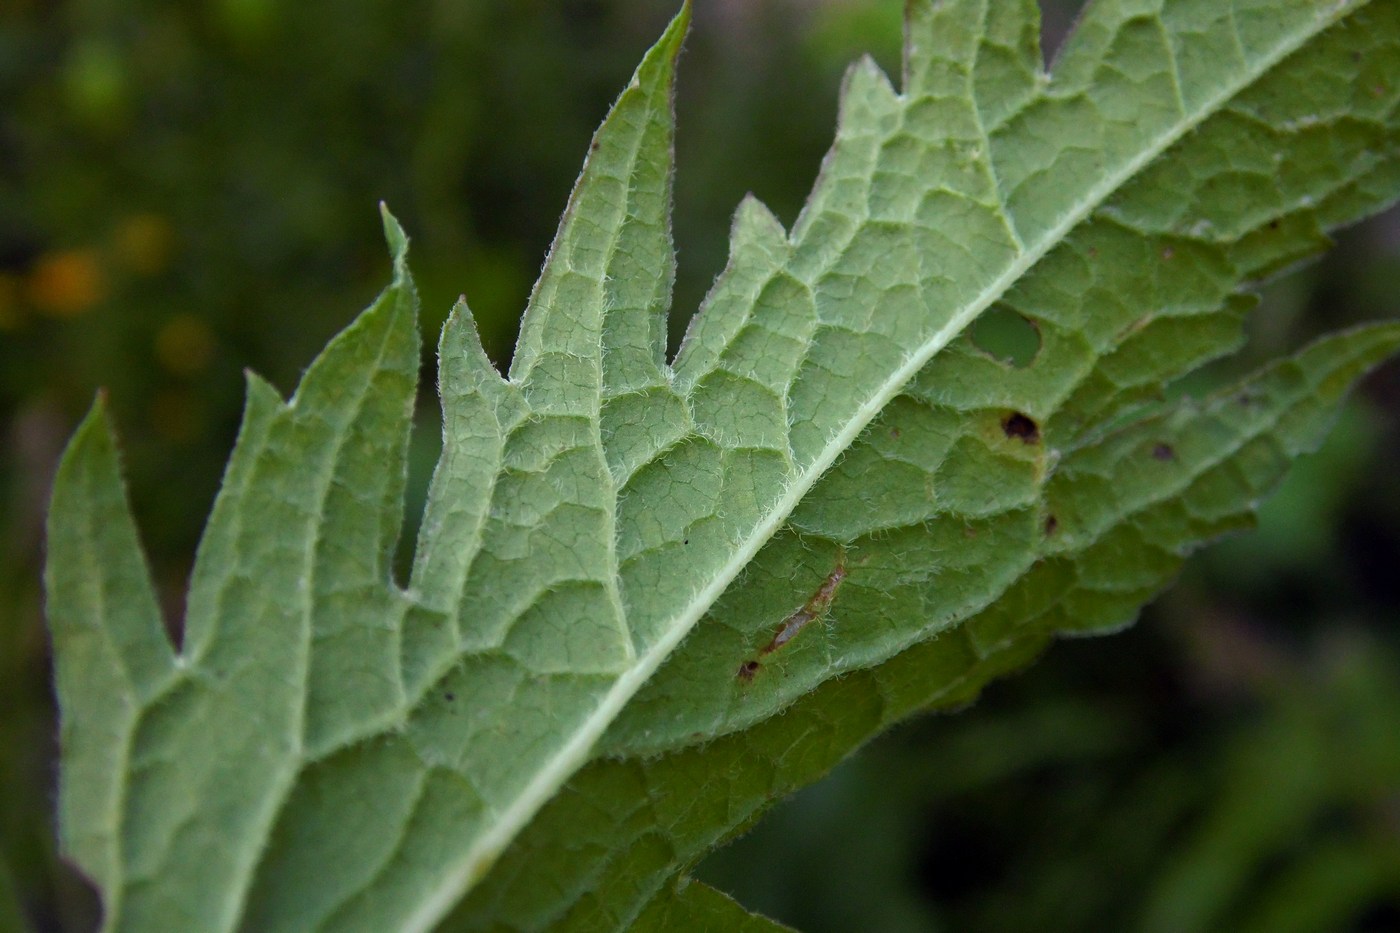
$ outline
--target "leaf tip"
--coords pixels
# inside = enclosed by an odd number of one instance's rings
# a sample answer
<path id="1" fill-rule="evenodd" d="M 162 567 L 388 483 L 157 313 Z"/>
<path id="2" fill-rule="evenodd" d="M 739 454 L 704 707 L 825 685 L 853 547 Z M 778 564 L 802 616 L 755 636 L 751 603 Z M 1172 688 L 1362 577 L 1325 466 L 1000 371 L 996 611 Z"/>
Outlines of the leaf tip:
<path id="1" fill-rule="evenodd" d="M 93 401 L 88 411 L 77 427 L 64 453 L 59 469 L 63 470 L 65 465 L 81 457 L 100 450 L 104 451 L 115 446 L 108 411 L 108 390 L 100 387 L 95 393 Z"/>
<path id="2" fill-rule="evenodd" d="M 750 236 L 767 241 L 780 242 L 787 240 L 788 233 L 781 221 L 763 201 L 750 191 L 741 200 L 731 223 L 731 241 L 742 239 Z"/>
<path id="3" fill-rule="evenodd" d="M 692 14 L 690 0 L 684 0 L 680 9 L 670 22 L 656 43 L 648 52 L 643 61 L 643 68 L 649 65 L 660 64 L 664 71 L 664 80 L 669 83 L 674 71 L 674 65 L 689 29 Z M 637 76 L 641 78 L 641 68 Z"/>
<path id="4" fill-rule="evenodd" d="M 385 238 L 394 261 L 396 269 L 402 266 L 406 259 L 408 247 L 408 238 L 401 225 L 390 211 L 386 203 L 382 200 L 379 205 L 384 231 Z"/>
<path id="5" fill-rule="evenodd" d="M 692 17 L 692 0 L 683 0 L 680 9 L 672 20 L 662 38 L 662 44 L 671 43 L 678 47 L 680 43 L 688 32 Z"/>
<path id="6" fill-rule="evenodd" d="M 280 392 L 266 379 L 250 368 L 246 367 L 243 370 L 245 385 L 245 395 L 249 403 L 262 402 L 270 403 L 276 406 L 283 406 L 285 402 Z"/>
<path id="7" fill-rule="evenodd" d="M 488 381 L 504 384 L 504 380 L 486 352 L 481 341 L 474 315 L 469 307 L 465 296 L 458 296 L 440 332 L 438 350 L 440 373 L 440 379 L 467 378 L 472 384 L 481 385 L 483 378 L 488 375 L 492 377 Z"/>
<path id="8" fill-rule="evenodd" d="M 894 105 L 898 94 L 884 71 L 871 55 L 865 53 L 849 66 L 843 77 L 840 94 L 841 108 L 843 114 L 854 99 L 865 101 L 867 106 L 870 99 L 878 100 L 881 107 L 890 107 Z"/>

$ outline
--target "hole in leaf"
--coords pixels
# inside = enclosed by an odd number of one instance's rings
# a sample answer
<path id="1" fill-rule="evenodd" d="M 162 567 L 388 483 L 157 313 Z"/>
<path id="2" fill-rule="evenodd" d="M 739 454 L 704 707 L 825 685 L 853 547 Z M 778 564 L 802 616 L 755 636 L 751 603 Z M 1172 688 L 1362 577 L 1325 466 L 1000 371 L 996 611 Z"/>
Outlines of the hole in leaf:
<path id="1" fill-rule="evenodd" d="M 1012 412 L 1003 419 L 1002 426 L 1007 438 L 1018 438 L 1026 444 L 1036 443 L 1040 440 L 1039 426 L 1033 419 L 1021 412 Z"/>
<path id="2" fill-rule="evenodd" d="M 1004 306 L 997 306 L 988 310 L 973 323 L 971 330 L 971 340 L 980 350 L 1016 368 L 1024 368 L 1032 362 L 1040 349 L 1041 341 L 1039 330 L 1032 321 Z"/>

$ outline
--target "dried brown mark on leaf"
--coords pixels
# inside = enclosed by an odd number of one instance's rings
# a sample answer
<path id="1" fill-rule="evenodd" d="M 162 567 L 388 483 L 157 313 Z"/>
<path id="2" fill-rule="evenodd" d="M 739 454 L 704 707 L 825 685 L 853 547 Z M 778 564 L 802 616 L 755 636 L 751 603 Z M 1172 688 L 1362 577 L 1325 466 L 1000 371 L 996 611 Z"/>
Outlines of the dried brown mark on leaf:
<path id="1" fill-rule="evenodd" d="M 768 654 L 782 647 L 794 638 L 810 623 L 824 614 L 829 608 L 847 574 L 845 551 L 841 550 L 838 554 L 836 566 L 801 609 L 791 615 L 784 621 L 768 644 L 760 650 L 760 654 Z"/>

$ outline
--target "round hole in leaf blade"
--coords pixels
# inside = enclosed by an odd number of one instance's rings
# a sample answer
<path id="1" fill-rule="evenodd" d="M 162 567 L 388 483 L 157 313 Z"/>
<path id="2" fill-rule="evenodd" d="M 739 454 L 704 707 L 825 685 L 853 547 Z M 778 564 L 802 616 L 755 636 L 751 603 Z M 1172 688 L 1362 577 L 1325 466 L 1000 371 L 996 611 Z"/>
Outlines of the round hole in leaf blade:
<path id="1" fill-rule="evenodd" d="M 1041 339 L 1038 327 L 1027 318 L 1004 306 L 996 306 L 983 313 L 973 324 L 971 330 L 971 339 L 980 350 L 1016 368 L 1023 368 L 1031 363 L 1040 349 Z"/>

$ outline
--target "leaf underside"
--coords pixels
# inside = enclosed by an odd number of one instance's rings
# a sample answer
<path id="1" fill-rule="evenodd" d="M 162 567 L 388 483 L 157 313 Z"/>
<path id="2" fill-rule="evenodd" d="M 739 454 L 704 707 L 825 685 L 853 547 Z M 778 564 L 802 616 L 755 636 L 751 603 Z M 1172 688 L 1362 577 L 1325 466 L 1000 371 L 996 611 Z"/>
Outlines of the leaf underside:
<path id="1" fill-rule="evenodd" d="M 47 576 L 61 714 L 60 830 L 66 852 L 101 888 L 107 930 L 778 928 L 684 876 L 702 855 L 897 719 L 967 701 L 992 677 L 1027 663 L 1055 636 L 1125 626 L 1200 544 L 1244 524 L 1294 456 L 1315 446 L 1349 386 L 1400 345 L 1400 324 L 1335 334 L 1209 398 L 1168 401 L 1163 386 L 1238 346 L 1251 284 L 1319 251 L 1330 229 L 1380 209 L 1396 196 L 1400 5 L 1386 0 L 1101 0 L 1088 7 L 1049 76 L 1042 70 L 1033 0 L 911 2 L 901 92 L 867 58 L 846 76 L 836 140 L 803 214 L 789 232 L 753 198 L 735 214 L 730 257 L 672 363 L 664 357 L 670 286 L 671 86 L 688 10 L 653 47 L 598 132 L 527 310 L 508 379 L 491 368 L 463 303 L 448 317 L 439 346 L 444 441 L 406 588 L 391 579 L 420 346 L 405 235 L 386 213 L 394 282 L 311 366 L 291 400 L 250 376 L 245 420 L 197 557 L 180 648 L 167 641 L 122 488 L 114 440 L 99 404 L 69 445 L 54 488 Z M 990 309 L 1031 321 L 1040 344 L 1029 361 L 1000 361 L 974 346 L 968 325 Z"/>

